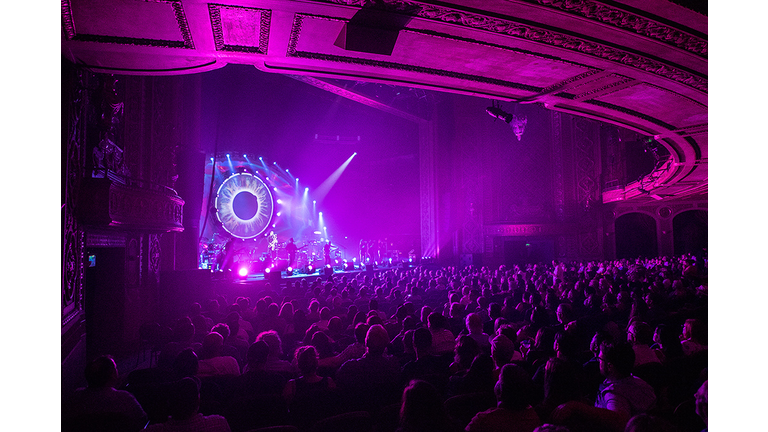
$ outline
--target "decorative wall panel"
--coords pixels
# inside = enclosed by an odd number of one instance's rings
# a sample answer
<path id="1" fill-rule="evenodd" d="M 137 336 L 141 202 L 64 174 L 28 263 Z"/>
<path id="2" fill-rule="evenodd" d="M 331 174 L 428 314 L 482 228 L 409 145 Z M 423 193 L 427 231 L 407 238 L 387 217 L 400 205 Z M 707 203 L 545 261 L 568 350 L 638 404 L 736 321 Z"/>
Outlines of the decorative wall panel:
<path id="1" fill-rule="evenodd" d="M 215 4 L 208 4 L 216 50 L 263 54 L 267 54 L 269 37 L 271 10 Z"/>
<path id="2" fill-rule="evenodd" d="M 71 80 L 72 88 L 64 88 L 63 101 L 69 105 L 63 112 L 68 115 L 62 122 L 64 136 L 63 143 L 62 174 L 63 178 L 62 187 L 63 202 L 62 209 L 62 326 L 66 325 L 83 311 L 84 235 L 75 217 L 75 212 L 85 167 L 86 135 L 86 113 L 88 102 L 87 88 L 89 83 L 87 71 L 68 67 L 63 73 L 64 82 Z"/>

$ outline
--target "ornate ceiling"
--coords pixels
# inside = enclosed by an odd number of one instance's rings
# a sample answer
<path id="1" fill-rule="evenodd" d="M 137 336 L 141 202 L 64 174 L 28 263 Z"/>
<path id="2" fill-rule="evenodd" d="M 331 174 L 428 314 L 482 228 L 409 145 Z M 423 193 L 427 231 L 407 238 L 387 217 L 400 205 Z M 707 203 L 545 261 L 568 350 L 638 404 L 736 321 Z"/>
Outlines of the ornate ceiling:
<path id="1" fill-rule="evenodd" d="M 101 73 L 164 75 L 196 73 L 222 67 L 228 63 L 251 64 L 263 71 L 301 76 L 329 91 L 350 92 L 335 84 L 339 79 L 379 83 L 472 95 L 503 101 L 540 104 L 548 108 L 618 125 L 657 139 L 666 147 L 672 158 L 650 187 L 654 198 L 697 196 L 707 193 L 708 129 L 707 15 L 664 0 L 460 0 L 438 1 L 378 0 L 246 0 L 212 3 L 196 0 L 62 0 L 62 52 L 65 58 Z M 643 191 L 635 186 L 604 194 L 603 200 L 648 199 L 648 184 Z"/>

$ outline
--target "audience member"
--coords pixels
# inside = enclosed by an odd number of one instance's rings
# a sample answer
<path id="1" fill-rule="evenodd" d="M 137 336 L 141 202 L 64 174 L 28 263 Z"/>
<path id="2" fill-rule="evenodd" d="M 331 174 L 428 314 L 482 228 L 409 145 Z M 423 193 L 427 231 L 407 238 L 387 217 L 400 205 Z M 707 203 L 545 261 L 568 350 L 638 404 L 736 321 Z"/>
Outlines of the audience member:
<path id="1" fill-rule="evenodd" d="M 362 358 L 349 360 L 340 367 L 335 376 L 339 388 L 347 404 L 350 409 L 365 410 L 374 413 L 382 407 L 395 402 L 399 399 L 400 383 L 400 366 L 395 358 L 385 355 L 386 348 L 389 343 L 389 337 L 385 329 L 380 325 L 373 325 L 368 330 L 365 341 L 367 352 Z"/>
<path id="2" fill-rule="evenodd" d="M 703 322 L 697 319 L 687 319 L 684 324 L 682 333 L 680 337 L 683 352 L 687 357 L 701 351 L 707 350 L 706 332 L 706 328 Z"/>
<path id="3" fill-rule="evenodd" d="M 400 425 L 396 432 L 449 432 L 459 430 L 456 426 L 451 423 L 444 407 L 440 392 L 428 382 L 414 379 L 403 391 L 400 412 Z"/>
<path id="4" fill-rule="evenodd" d="M 288 381 L 283 391 L 283 395 L 295 424 L 304 430 L 318 420 L 333 415 L 338 407 L 337 401 L 333 398 L 336 385 L 330 377 L 323 377 L 318 375 L 318 353 L 312 345 L 298 347 L 295 356 L 300 373 L 299 377 Z"/>
<path id="5" fill-rule="evenodd" d="M 466 427 L 467 432 L 481 431 L 486 432 L 532 432 L 536 427 L 540 426 L 541 422 L 536 412 L 530 405 L 532 385 L 531 379 L 522 367 L 514 364 L 504 365 L 495 388 L 498 403 L 497 407 L 477 414 Z"/>
<path id="6" fill-rule="evenodd" d="M 222 356 L 221 352 L 223 344 L 223 337 L 218 333 L 212 332 L 204 338 L 200 352 L 198 364 L 198 377 L 223 376 L 235 376 L 240 375 L 240 368 L 236 359 L 230 356 Z"/>
<path id="7" fill-rule="evenodd" d="M 111 356 L 101 356 L 88 363 L 85 369 L 85 376 L 88 387 L 77 389 L 71 397 L 64 401 L 62 408 L 62 430 L 77 432 L 84 430 L 90 431 L 100 426 L 106 428 L 110 427 L 123 431 L 138 431 L 144 427 L 148 419 L 147 415 L 134 396 L 130 392 L 114 389 L 118 382 L 118 371 L 115 363 Z"/>
<path id="8" fill-rule="evenodd" d="M 269 371 L 265 369 L 269 354 L 270 347 L 265 341 L 261 340 L 250 345 L 247 355 L 247 363 L 239 380 L 240 385 L 239 388 L 242 393 L 250 395 L 276 395 L 281 394 L 287 382 L 286 378 L 277 372 Z"/>
<path id="9" fill-rule="evenodd" d="M 653 388 L 641 379 L 631 375 L 635 360 L 633 348 L 628 344 L 622 342 L 616 343 L 602 342 L 599 355 L 600 370 L 606 379 L 600 386 L 594 406 L 590 406 L 580 402 L 570 401 L 556 408 L 552 414 L 552 420 L 556 423 L 566 423 L 574 416 L 588 421 L 602 427 L 617 431 L 623 431 L 628 421 L 632 416 L 646 412 L 655 407 L 656 397 Z"/>
<path id="10" fill-rule="evenodd" d="M 277 332 L 273 330 L 270 330 L 259 334 L 256 339 L 258 341 L 264 341 L 269 347 L 269 354 L 267 360 L 264 365 L 264 370 L 277 372 L 289 379 L 296 377 L 298 372 L 297 368 L 288 361 L 282 359 L 282 342 Z"/>
<path id="11" fill-rule="evenodd" d="M 150 425 L 145 430 L 149 432 L 185 432 L 194 431 L 217 432 L 230 432 L 230 428 L 226 419 L 219 415 L 204 416 L 198 412 L 200 405 L 200 394 L 198 385 L 192 378 L 184 378 L 172 385 L 169 397 L 169 406 L 170 418 L 166 423 Z"/>

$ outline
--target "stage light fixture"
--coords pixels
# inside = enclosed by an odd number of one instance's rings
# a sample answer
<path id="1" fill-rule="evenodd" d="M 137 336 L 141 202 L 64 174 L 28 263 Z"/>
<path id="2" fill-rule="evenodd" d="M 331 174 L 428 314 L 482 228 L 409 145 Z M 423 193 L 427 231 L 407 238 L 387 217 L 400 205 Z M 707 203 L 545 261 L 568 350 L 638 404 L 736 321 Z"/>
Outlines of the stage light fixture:
<path id="1" fill-rule="evenodd" d="M 248 269 L 247 266 L 242 266 L 244 267 L 240 267 L 238 271 L 238 275 L 241 277 L 247 277 L 248 273 Z"/>
<path id="2" fill-rule="evenodd" d="M 520 116 L 503 111 L 499 104 L 494 103 L 493 106 L 486 108 L 486 112 L 494 118 L 499 119 L 508 124 L 513 128 L 513 131 L 519 141 L 520 141 L 527 124 L 527 116 L 521 115 Z"/>
<path id="3" fill-rule="evenodd" d="M 268 268 L 265 268 L 264 272 L 265 274 L 269 274 L 271 272 L 271 268 L 270 267 L 266 267 Z"/>
<path id="4" fill-rule="evenodd" d="M 288 276 L 292 276 L 293 274 L 293 268 L 289 266 L 286 270 L 286 275 Z"/>

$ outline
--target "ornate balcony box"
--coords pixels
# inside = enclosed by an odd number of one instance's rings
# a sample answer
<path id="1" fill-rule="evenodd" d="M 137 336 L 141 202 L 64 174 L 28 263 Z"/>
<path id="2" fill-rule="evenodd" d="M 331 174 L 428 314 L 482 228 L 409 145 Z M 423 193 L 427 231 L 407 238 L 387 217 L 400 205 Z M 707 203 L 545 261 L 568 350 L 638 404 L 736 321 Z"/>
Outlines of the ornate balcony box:
<path id="1" fill-rule="evenodd" d="M 162 232 L 183 231 L 183 208 L 184 202 L 173 189 L 126 178 L 109 172 L 101 178 L 88 178 L 83 181 L 79 196 L 77 212 L 79 224 L 96 228 L 110 227 L 127 231 L 138 231 L 158 233 Z"/>

